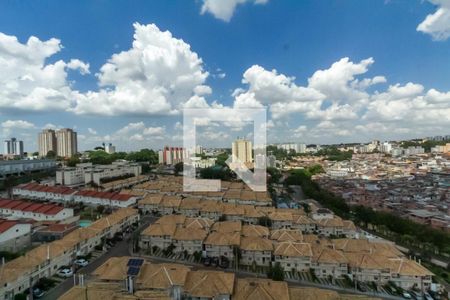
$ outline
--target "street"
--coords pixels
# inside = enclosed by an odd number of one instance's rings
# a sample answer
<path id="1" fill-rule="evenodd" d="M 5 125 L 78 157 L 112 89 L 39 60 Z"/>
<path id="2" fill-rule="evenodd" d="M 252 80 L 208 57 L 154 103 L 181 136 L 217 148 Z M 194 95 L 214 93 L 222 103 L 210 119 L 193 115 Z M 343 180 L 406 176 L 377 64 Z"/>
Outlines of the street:
<path id="1" fill-rule="evenodd" d="M 127 239 L 132 237 L 133 232 L 125 237 L 124 240 L 119 242 L 102 255 L 90 263 L 85 267 L 78 270 L 76 274 L 87 274 L 88 276 L 96 269 L 109 259 L 109 258 L 119 256 L 130 256 L 131 254 L 130 247 L 132 246 Z M 73 287 L 73 277 L 71 277 L 66 279 L 62 282 L 47 292 L 45 294 L 41 299 L 46 300 L 53 300 L 57 299 L 67 291 Z M 141 219 L 140 225 L 136 231 L 139 232 L 146 228 L 150 224 L 158 218 L 151 216 L 143 216 Z"/>

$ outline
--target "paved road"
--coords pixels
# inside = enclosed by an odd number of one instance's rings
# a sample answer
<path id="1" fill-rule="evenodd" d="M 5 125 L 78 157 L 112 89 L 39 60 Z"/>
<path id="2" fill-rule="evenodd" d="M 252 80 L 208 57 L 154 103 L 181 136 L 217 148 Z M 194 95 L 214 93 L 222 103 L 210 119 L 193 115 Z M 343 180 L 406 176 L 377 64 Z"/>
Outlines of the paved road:
<path id="1" fill-rule="evenodd" d="M 111 248 L 101 256 L 96 259 L 89 264 L 85 267 L 78 270 L 76 274 L 89 274 L 91 273 L 110 258 L 118 256 L 131 256 L 131 242 L 126 240 L 132 235 L 130 234 L 122 241 L 117 243 L 115 246 Z M 65 280 L 49 291 L 40 299 L 47 300 L 53 300 L 57 299 L 72 287 L 73 287 L 73 277 L 72 277 Z M 141 220 L 140 226 L 137 230 L 139 232 L 144 229 L 158 218 L 151 216 L 144 216 Z"/>

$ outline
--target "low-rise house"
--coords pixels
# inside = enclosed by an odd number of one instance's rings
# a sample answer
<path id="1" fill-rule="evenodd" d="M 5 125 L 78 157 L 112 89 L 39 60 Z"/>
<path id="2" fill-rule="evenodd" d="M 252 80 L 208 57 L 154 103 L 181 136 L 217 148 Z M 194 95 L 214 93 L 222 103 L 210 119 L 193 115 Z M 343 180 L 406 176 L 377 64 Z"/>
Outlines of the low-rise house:
<path id="1" fill-rule="evenodd" d="M 204 243 L 204 249 L 206 252 L 207 257 L 219 257 L 224 256 L 231 260 L 235 259 L 234 258 L 235 251 L 239 246 L 241 237 L 239 232 L 226 232 L 228 233 L 222 232 L 214 231 L 209 233 Z"/>
<path id="2" fill-rule="evenodd" d="M 344 224 L 341 218 L 337 217 L 332 217 L 334 218 L 322 218 L 317 220 L 317 229 L 319 233 L 324 235 L 327 236 L 340 236 L 343 234 L 343 230 Z"/>
<path id="3" fill-rule="evenodd" d="M 214 220 L 218 220 L 222 215 L 222 203 L 221 203 L 214 201 L 203 201 L 200 210 L 200 216 L 203 217 L 210 218 Z"/>
<path id="4" fill-rule="evenodd" d="M 268 266 L 270 265 L 273 248 L 272 241 L 266 238 L 258 237 L 241 237 L 240 244 L 241 256 L 240 263 L 244 265 L 249 265 Z"/>
<path id="5" fill-rule="evenodd" d="M 182 252 L 186 251 L 188 254 L 192 254 L 195 252 L 201 252 L 203 249 L 203 242 L 208 234 L 208 230 L 197 228 L 192 228 L 180 227 L 175 230 L 173 237 L 173 242 L 175 246 L 175 252 Z"/>
<path id="6" fill-rule="evenodd" d="M 19 200 L 4 199 L 0 199 L 0 216 L 5 218 L 12 219 L 16 219 L 20 218 L 25 219 L 32 219 L 38 221 L 60 221 L 69 218 L 73 217 L 73 209 L 64 207 L 59 205 L 52 204 L 31 202 Z"/>
<path id="7" fill-rule="evenodd" d="M 233 204 L 229 203 L 224 203 L 222 206 L 222 214 L 225 216 L 226 220 L 234 221 L 238 221 L 240 222 L 244 217 L 245 212 L 243 207 L 240 205 Z"/>
<path id="8" fill-rule="evenodd" d="M 334 278 L 341 278 L 349 273 L 348 266 L 348 260 L 344 254 L 340 251 L 331 248 L 326 246 L 312 244 L 313 255 L 311 267 L 314 271 L 315 275 L 320 278 L 325 278 L 331 276 Z"/>
<path id="9" fill-rule="evenodd" d="M 12 220 L 0 219 L 0 251 L 18 252 L 24 248 L 31 245 L 31 223 L 21 223 L 17 221 Z"/>
<path id="10" fill-rule="evenodd" d="M 310 244 L 306 243 L 303 243 L 288 241 L 286 242 L 280 242 L 275 244 L 274 251 L 274 258 L 275 262 L 279 262 L 285 271 L 290 271 L 295 270 L 300 272 L 309 270 L 311 263 L 312 256 L 313 256 Z"/>
<path id="11" fill-rule="evenodd" d="M 175 224 L 167 224 L 153 223 L 143 231 L 142 230 L 140 241 L 140 247 L 144 249 L 152 249 L 156 246 L 160 249 L 165 249 L 174 243 L 173 238 L 177 225 Z"/>
<path id="12" fill-rule="evenodd" d="M 214 223 L 211 229 L 212 232 L 231 233 L 239 233 L 240 235 L 242 228 L 242 223 L 239 221 L 221 221 L 223 222 L 218 222 Z"/>
<path id="13" fill-rule="evenodd" d="M 255 206 L 249 205 L 243 205 L 244 209 L 244 214 L 242 218 L 243 223 L 246 224 L 258 224 L 258 222 L 260 218 L 265 216 L 265 214 L 255 208 Z"/>
<path id="14" fill-rule="evenodd" d="M 359 237 L 359 233 L 357 228 L 354 223 L 350 220 L 343 220 L 343 225 L 342 234 L 343 234 L 348 238 L 357 238 Z"/>
<path id="15" fill-rule="evenodd" d="M 202 200 L 198 198 L 190 197 L 183 199 L 179 207 L 179 212 L 184 215 L 190 217 L 197 217 L 200 215 L 200 211 L 202 204 Z"/>
<path id="16" fill-rule="evenodd" d="M 164 215 L 169 215 L 178 212 L 178 210 L 182 200 L 181 196 L 175 195 L 164 195 L 162 200 L 159 206 L 160 210 L 160 213 Z"/>
<path id="17" fill-rule="evenodd" d="M 293 214 L 293 220 L 291 228 L 300 230 L 303 233 L 312 233 L 316 231 L 316 222 L 312 219 L 306 216 L 307 215 L 297 214 Z"/>
<path id="18" fill-rule="evenodd" d="M 233 293 L 235 274 L 217 271 L 196 270 L 198 271 L 192 271 L 188 273 L 184 287 L 183 295 L 187 299 L 206 299 L 211 300 L 215 299 L 222 300 L 229 300 Z"/>
<path id="19" fill-rule="evenodd" d="M 145 214 L 150 213 L 154 213 L 158 212 L 160 204 L 162 200 L 163 196 L 162 194 L 147 194 L 143 199 L 139 200 L 138 204 L 138 208 Z"/>
<path id="20" fill-rule="evenodd" d="M 276 211 L 274 212 L 269 214 L 268 216 L 272 222 L 272 228 L 275 229 L 287 228 L 291 228 L 293 223 L 293 218 L 292 213 L 288 212 L 284 212 Z"/>

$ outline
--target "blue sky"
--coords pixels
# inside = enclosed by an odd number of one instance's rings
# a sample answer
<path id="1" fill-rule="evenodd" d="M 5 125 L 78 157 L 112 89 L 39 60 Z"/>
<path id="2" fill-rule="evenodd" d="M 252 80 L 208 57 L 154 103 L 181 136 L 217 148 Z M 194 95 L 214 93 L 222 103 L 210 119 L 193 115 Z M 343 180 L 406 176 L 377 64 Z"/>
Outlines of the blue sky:
<path id="1" fill-rule="evenodd" d="M 436 134 L 450 134 L 450 43 L 448 38 L 450 27 L 445 18 L 440 20 L 437 13 L 450 14 L 449 0 L 414 0 L 368 1 L 355 0 L 317 1 L 234 0 L 225 2 L 216 0 L 169 1 L 0 1 L 0 71 L 9 74 L 0 78 L 0 108 L 0 139 L 15 135 L 24 140 L 26 150 L 36 150 L 36 133 L 44 127 L 74 127 L 80 135 L 80 150 L 89 149 L 105 141 L 112 141 L 119 149 L 128 150 L 144 147 L 159 148 L 166 144 L 181 144 L 180 110 L 189 102 L 189 107 L 211 105 L 243 107 L 265 105 L 268 109 L 268 142 L 290 141 L 312 143 L 331 143 L 406 138 Z M 215 146 L 228 146 L 238 130 L 231 132 L 223 128 L 206 143 Z M 109 70 L 100 70 L 112 56 L 122 52 Z M 133 48 L 134 34 L 138 27 L 141 31 L 138 41 L 143 47 Z M 24 47 L 31 35 L 36 37 L 39 47 Z M 165 55 L 166 59 L 146 64 L 145 58 Z M 46 66 L 57 65 L 60 60 L 60 66 L 44 72 Z M 61 41 L 42 45 L 53 37 Z M 244 2 L 230 9 L 232 2 Z M 170 31 L 171 37 L 164 37 L 164 31 Z M 143 104 L 154 108 L 142 109 Z"/>

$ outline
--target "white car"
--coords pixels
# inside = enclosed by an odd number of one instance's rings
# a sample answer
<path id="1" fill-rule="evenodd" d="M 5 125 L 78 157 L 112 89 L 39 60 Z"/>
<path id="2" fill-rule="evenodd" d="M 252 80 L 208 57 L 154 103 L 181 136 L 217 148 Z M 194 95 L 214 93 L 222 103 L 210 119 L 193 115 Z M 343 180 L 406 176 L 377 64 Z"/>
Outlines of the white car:
<path id="1" fill-rule="evenodd" d="M 75 264 L 78 266 L 83 267 L 87 266 L 89 262 L 85 259 L 77 259 L 74 261 L 74 265 Z"/>
<path id="2" fill-rule="evenodd" d="M 67 278 L 72 276 L 73 275 L 73 271 L 71 269 L 67 268 L 62 268 L 64 269 L 60 269 L 58 273 L 59 276 Z"/>
<path id="3" fill-rule="evenodd" d="M 403 293 L 403 298 L 408 299 L 412 299 L 412 297 L 410 293 L 406 292 Z"/>

